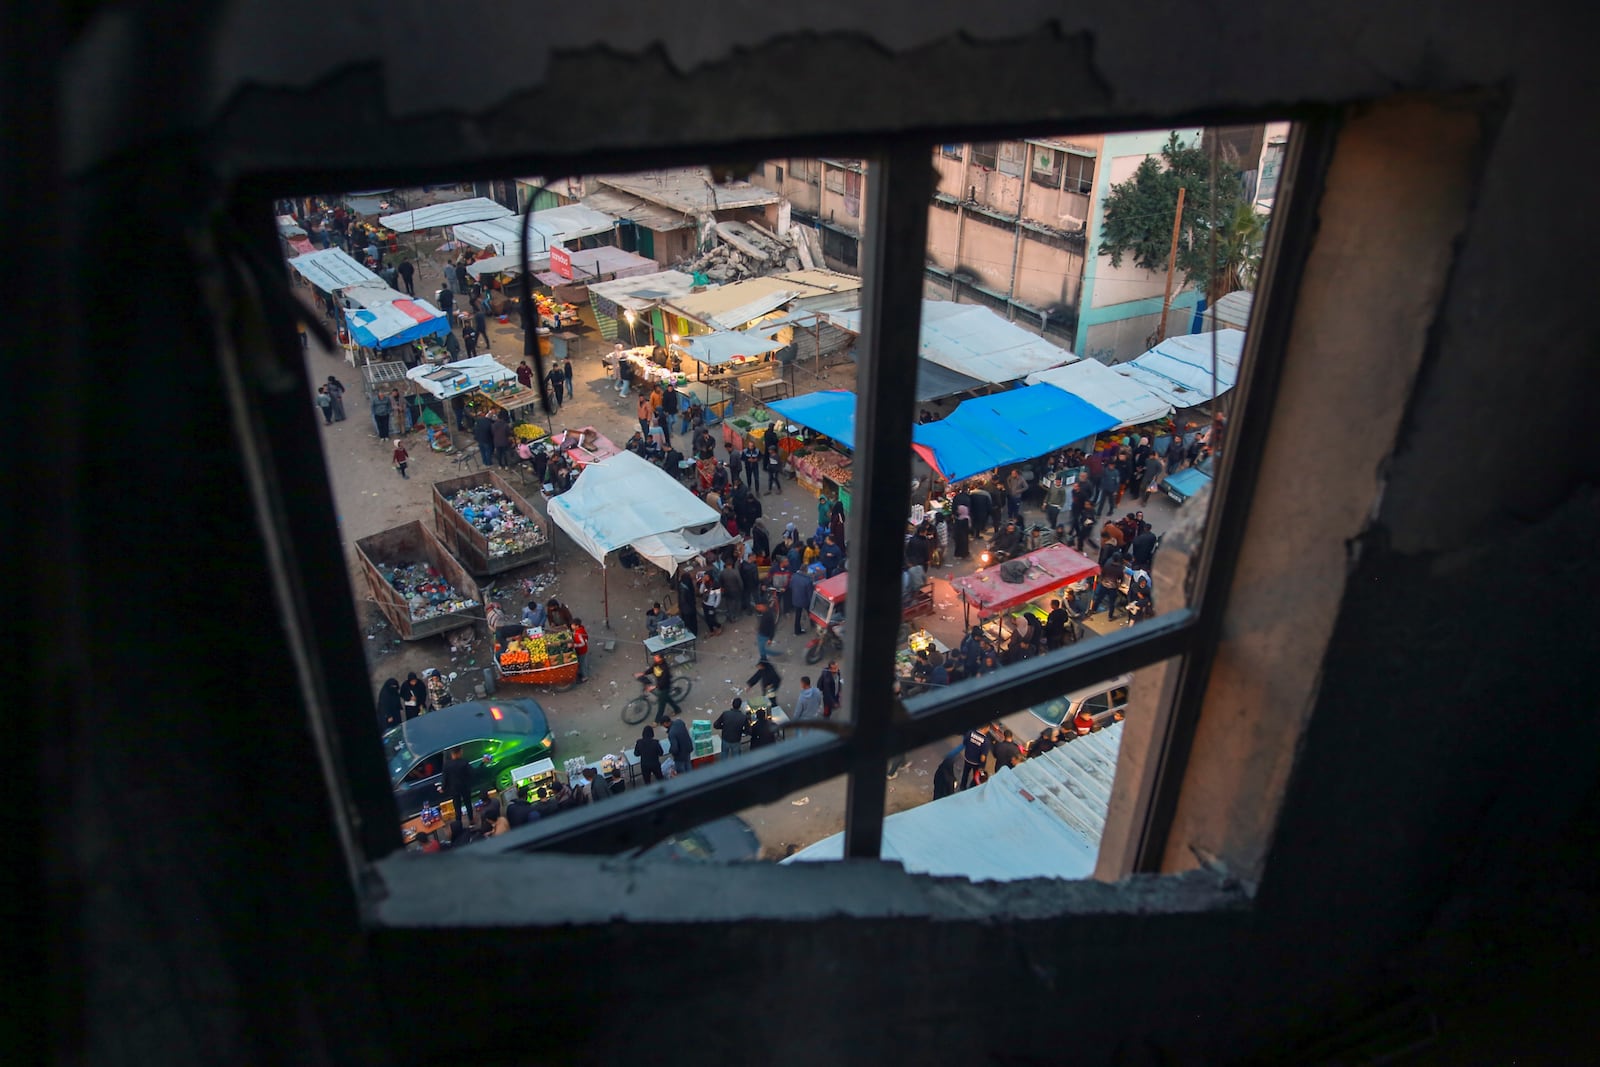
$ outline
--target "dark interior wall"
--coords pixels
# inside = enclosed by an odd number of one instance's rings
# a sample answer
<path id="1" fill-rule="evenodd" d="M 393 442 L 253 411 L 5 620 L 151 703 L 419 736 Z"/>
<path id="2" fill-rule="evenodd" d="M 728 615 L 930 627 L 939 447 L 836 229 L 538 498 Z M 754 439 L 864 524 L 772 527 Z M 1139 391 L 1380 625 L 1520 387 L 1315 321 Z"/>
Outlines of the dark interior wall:
<path id="1" fill-rule="evenodd" d="M 80 295 L 60 373 L 38 383 L 38 437 L 59 442 L 67 463 L 37 509 L 40 565 L 71 574 L 75 596 L 42 604 L 36 770 L 77 792 L 88 815 L 52 839 L 58 967 L 49 1037 L 70 1061 L 143 1062 L 455 1062 L 534 1030 L 593 1060 L 634 1020 L 703 1010 L 707 1031 L 679 1044 L 680 1055 L 785 1040 L 771 1059 L 979 1058 L 1004 1048 L 1048 1058 L 1067 1039 L 1080 1062 L 1234 1059 L 1411 985 L 1431 990 L 1447 1008 L 1480 978 L 1462 960 L 1516 960 L 1518 937 L 1485 944 L 1488 920 L 1532 926 L 1535 901 L 1561 898 L 1564 926 L 1543 945 L 1592 945 L 1593 851 L 1573 847 L 1596 780 L 1594 637 L 1595 451 L 1581 447 L 1595 374 L 1590 273 L 1562 250 L 1595 247 L 1600 213 L 1581 210 L 1597 149 L 1583 132 L 1597 103 L 1583 34 L 1556 3 L 1474 13 L 1369 0 L 1321 13 L 1261 1 L 1189 18 L 1152 4 L 1067 10 L 1051 3 L 826 5 L 755 12 L 730 3 L 554 11 L 523 38 L 407 3 L 369 12 L 303 3 L 225 3 L 177 21 L 147 3 L 99 8 L 62 67 L 64 151 L 73 182 L 30 187 L 41 217 L 67 220 L 60 275 Z M 1153 897 L 1133 913 L 1073 921 L 982 921 L 971 913 L 726 926 L 639 922 L 540 933 L 408 931 L 363 938 L 300 696 L 228 412 L 219 348 L 260 328 L 203 288 L 219 279 L 209 221 L 231 177 L 255 172 L 458 165 L 519 155 L 1073 116 L 1140 123 L 1217 108 L 1265 108 L 1464 87 L 1496 90 L 1473 207 L 1369 534 L 1362 537 L 1266 876 L 1253 907 L 1217 919 L 1174 916 Z M 313 414 L 291 381 L 262 417 L 304 430 L 304 446 L 279 478 L 320 495 Z M 546 997 L 492 980 L 512 956 L 561 964 L 563 986 Z M 418 1026 L 407 1008 L 422 989 L 477 1002 L 460 1023 Z M 49 82 L 8 86 L 0 118 L 48 104 Z M 832 872 L 864 897 L 893 891 L 892 871 Z M 1083 990 L 1106 991 L 1101 1009 L 1030 1027 Z M 50 319 L 28 315 L 19 344 L 60 351 Z M 470 74 L 426 73 L 418 41 L 434 56 L 474 56 Z M 340 561 L 333 549 L 297 562 L 310 581 L 331 580 Z M 462 866 L 442 893 L 479 894 L 495 883 Z M 6 55 L 35 44 L 49 57 L 47 27 L 20 25 Z M 729 1007 L 733 991 L 758 990 L 768 1010 Z M 1095 886 L 1085 906 L 1115 912 L 1114 890 Z"/>

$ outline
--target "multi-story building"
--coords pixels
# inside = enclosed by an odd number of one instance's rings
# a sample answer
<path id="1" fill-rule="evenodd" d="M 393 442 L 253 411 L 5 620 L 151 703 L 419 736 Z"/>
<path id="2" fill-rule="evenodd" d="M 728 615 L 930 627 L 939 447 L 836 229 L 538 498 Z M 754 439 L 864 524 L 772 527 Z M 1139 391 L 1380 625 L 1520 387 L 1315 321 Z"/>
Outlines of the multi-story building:
<path id="1" fill-rule="evenodd" d="M 1166 283 L 1165 272 L 1141 270 L 1125 258 L 1119 268 L 1098 252 L 1104 202 L 1112 185 L 1128 179 L 1146 156 L 1158 153 L 1172 130 L 1139 133 L 944 145 L 933 153 L 938 179 L 930 209 L 927 258 L 928 295 L 986 304 L 1080 354 L 1116 364 L 1143 353 L 1159 319 Z M 861 161 L 836 159 L 768 160 L 749 179 L 788 198 L 795 222 L 814 226 L 820 232 L 827 265 L 840 271 L 857 269 L 864 173 Z M 1175 278 L 1167 333 L 1188 333 L 1198 296 L 1180 276 Z M 1263 188 L 1274 142 L 1267 136 L 1261 149 Z M 1176 130 L 1186 142 L 1199 141 L 1201 129 Z"/>

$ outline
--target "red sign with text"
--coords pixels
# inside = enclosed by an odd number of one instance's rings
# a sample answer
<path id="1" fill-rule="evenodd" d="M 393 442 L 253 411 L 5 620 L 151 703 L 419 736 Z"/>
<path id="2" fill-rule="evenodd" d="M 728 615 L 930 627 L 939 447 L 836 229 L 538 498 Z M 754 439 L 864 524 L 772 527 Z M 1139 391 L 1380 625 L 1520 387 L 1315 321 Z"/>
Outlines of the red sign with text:
<path id="1" fill-rule="evenodd" d="M 552 245 L 550 251 L 550 262 L 552 271 L 559 276 L 569 280 L 573 279 L 573 270 L 570 251 L 559 245 Z"/>

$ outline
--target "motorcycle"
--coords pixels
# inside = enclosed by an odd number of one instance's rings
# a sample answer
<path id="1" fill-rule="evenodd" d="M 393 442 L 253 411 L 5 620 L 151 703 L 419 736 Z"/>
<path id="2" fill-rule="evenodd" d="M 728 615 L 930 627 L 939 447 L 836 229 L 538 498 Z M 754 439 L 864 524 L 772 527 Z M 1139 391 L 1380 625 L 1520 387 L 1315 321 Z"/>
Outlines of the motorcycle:
<path id="1" fill-rule="evenodd" d="M 843 654 L 843 640 L 835 625 L 828 625 L 818 632 L 816 636 L 807 644 L 804 656 L 806 664 L 816 664 L 831 652 L 836 655 Z"/>

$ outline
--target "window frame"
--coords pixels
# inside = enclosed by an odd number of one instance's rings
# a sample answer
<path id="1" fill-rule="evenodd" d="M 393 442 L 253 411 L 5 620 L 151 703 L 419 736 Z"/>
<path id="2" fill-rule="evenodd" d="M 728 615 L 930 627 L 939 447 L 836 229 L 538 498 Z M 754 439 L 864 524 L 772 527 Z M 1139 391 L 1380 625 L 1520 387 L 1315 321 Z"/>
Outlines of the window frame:
<path id="1" fill-rule="evenodd" d="M 1195 601 L 1105 641 L 1082 643 L 1017 665 L 979 685 L 920 695 L 905 702 L 905 717 L 879 696 L 891 688 L 896 627 L 872 623 L 900 616 L 900 591 L 894 578 L 864 581 L 847 603 L 847 705 L 858 712 L 850 736 L 797 736 L 779 749 L 676 782 L 664 800 L 634 790 L 602 808 L 527 827 L 480 845 L 484 852 L 612 853 L 646 845 L 751 805 L 769 802 L 828 778 L 849 774 L 845 834 L 846 858 L 877 858 L 881 842 L 886 766 L 890 754 L 959 734 L 1004 707 L 1010 713 L 1125 671 L 1176 658 L 1179 675 L 1149 778 L 1149 798 L 1135 848 L 1138 870 L 1156 870 L 1174 810 L 1238 552 L 1299 283 L 1336 126 L 1330 117 L 1295 123 L 1281 173 L 1280 200 L 1265 252 L 1274 269 L 1262 279 L 1230 422 L 1231 449 L 1214 487 L 1207 531 L 1193 570 Z M 927 212 L 935 180 L 926 158 L 937 137 L 908 135 L 885 138 L 867 179 L 862 256 L 865 303 L 861 344 L 876 356 L 860 363 L 858 433 L 876 444 L 858 456 L 859 500 L 895 498 L 872 488 L 909 484 L 913 408 L 894 385 L 914 374 L 925 263 Z M 326 711 L 357 689 L 369 701 L 364 673 L 344 678 L 331 661 L 303 662 L 305 684 L 324 721 L 313 721 L 350 846 L 371 862 L 400 850 L 389 780 L 370 737 L 371 715 L 333 716 Z M 859 574 L 898 576 L 904 518 L 900 508 L 854 508 L 848 522 Z M 329 619 L 290 618 L 291 641 L 320 652 L 313 635 L 355 618 L 349 605 Z M 336 529 L 329 515 L 284 532 L 291 543 Z M 277 433 L 254 419 L 258 441 L 275 450 Z M 293 557 L 276 544 L 278 566 Z"/>

